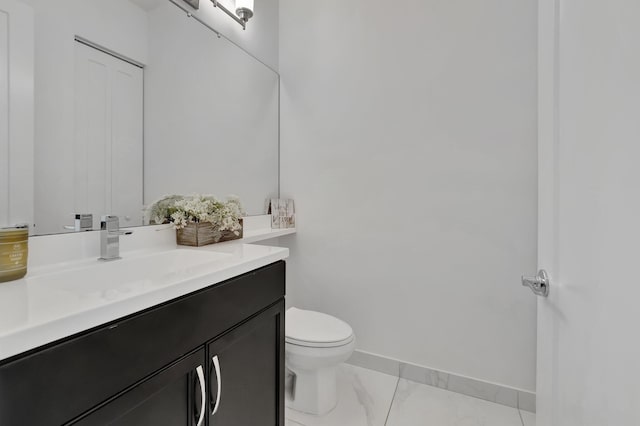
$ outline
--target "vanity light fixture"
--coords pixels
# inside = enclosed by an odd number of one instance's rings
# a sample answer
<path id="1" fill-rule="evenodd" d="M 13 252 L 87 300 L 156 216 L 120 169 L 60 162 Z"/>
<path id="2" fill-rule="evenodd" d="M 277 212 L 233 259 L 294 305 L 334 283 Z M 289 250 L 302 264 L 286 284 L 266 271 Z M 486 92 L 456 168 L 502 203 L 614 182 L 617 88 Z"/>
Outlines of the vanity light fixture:
<path id="1" fill-rule="evenodd" d="M 199 10 L 199 0 L 183 0 L 193 8 L 197 10 L 198 8 Z"/>
<path id="2" fill-rule="evenodd" d="M 236 12 L 234 13 L 223 5 L 217 0 L 211 0 L 214 6 L 220 9 L 237 22 L 246 30 L 246 24 L 251 17 L 253 17 L 254 1 L 252 0 L 235 0 Z"/>
<path id="3" fill-rule="evenodd" d="M 254 14 L 254 0 L 235 0 L 235 14 L 217 0 L 211 0 L 213 6 L 220 9 L 242 26 L 246 31 L 246 24 L 250 18 L 252 18 Z M 199 4 L 200 0 L 183 0 L 188 4 L 195 9 L 199 9 Z"/>
<path id="4" fill-rule="evenodd" d="M 249 19 L 253 17 L 254 4 L 254 0 L 236 0 L 236 14 L 245 24 Z"/>

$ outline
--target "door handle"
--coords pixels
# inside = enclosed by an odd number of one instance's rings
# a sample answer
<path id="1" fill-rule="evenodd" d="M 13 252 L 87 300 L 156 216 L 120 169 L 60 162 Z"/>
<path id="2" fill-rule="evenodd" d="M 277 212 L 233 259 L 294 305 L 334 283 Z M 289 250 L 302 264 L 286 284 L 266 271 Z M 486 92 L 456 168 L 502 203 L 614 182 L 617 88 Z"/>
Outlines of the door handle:
<path id="1" fill-rule="evenodd" d="M 201 393 L 201 409 L 198 421 L 196 426 L 203 426 L 204 422 L 206 410 L 206 392 L 204 374 L 203 367 L 199 365 L 196 369 L 197 377 L 199 382 Z"/>
<path id="2" fill-rule="evenodd" d="M 536 277 L 532 277 L 522 276 L 522 285 L 528 287 L 532 290 L 534 294 L 544 297 L 548 297 L 550 284 L 549 276 L 545 270 L 540 270 Z"/>
<path id="3" fill-rule="evenodd" d="M 221 370 L 218 356 L 217 355 L 212 358 L 213 366 L 215 370 L 216 379 L 217 383 L 217 387 L 216 400 L 211 413 L 212 416 L 216 414 L 219 408 L 221 397 Z"/>

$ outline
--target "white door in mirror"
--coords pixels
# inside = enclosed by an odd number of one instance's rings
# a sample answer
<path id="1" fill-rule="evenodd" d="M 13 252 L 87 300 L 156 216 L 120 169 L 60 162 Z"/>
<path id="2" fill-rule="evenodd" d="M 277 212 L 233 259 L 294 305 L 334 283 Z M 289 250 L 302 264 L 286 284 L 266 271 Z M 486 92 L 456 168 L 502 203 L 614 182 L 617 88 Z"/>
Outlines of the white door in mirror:
<path id="1" fill-rule="evenodd" d="M 76 45 L 76 66 L 75 85 L 76 107 L 76 137 L 74 153 L 75 185 L 74 210 L 94 213 L 94 229 L 99 229 L 98 219 L 102 215 L 112 213 L 131 220 L 126 221 L 127 226 L 142 225 L 143 185 L 142 167 L 143 161 L 143 69 L 78 41 Z M 60 218 L 60 223 L 64 223 L 67 218 Z"/>

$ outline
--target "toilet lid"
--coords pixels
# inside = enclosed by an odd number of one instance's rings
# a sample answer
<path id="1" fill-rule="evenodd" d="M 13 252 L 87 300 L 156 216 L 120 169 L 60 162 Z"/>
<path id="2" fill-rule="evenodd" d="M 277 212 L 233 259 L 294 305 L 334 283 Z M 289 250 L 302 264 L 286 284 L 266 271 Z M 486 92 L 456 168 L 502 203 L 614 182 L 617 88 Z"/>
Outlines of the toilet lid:
<path id="1" fill-rule="evenodd" d="M 294 308 L 289 308 L 286 313 L 285 332 L 286 338 L 286 342 L 302 346 L 319 347 L 330 347 L 341 346 L 350 343 L 354 338 L 352 328 L 345 322 L 329 315 L 322 313 Z"/>

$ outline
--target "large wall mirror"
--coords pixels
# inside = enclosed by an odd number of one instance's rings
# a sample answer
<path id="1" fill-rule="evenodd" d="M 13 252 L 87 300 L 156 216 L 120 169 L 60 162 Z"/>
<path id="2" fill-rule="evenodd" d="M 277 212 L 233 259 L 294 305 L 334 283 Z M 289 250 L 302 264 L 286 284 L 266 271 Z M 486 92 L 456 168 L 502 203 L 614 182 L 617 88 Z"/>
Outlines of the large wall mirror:
<path id="1" fill-rule="evenodd" d="M 0 226 L 9 226 L 23 220 L 34 224 L 34 234 L 72 232 L 75 214 L 94 214 L 94 229 L 98 229 L 101 214 L 119 215 L 121 227 L 144 225 L 143 206 L 166 194 L 213 194 L 221 198 L 231 195 L 239 196 L 248 215 L 262 214 L 266 198 L 278 196 L 279 74 L 187 14 L 169 0 L 0 0 L 0 128 Z M 29 106 L 29 81 L 34 89 Z M 32 137 L 32 150 L 25 141 Z"/>

